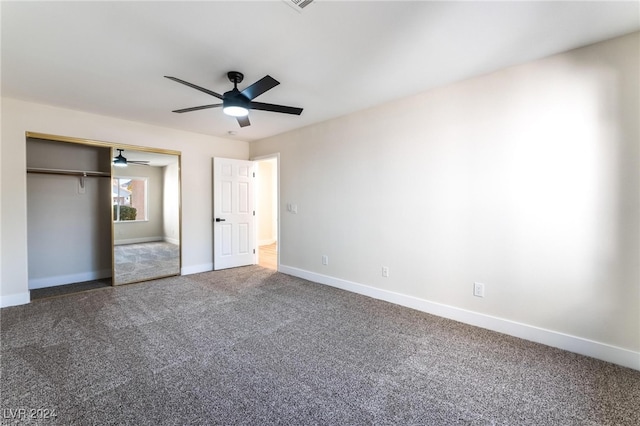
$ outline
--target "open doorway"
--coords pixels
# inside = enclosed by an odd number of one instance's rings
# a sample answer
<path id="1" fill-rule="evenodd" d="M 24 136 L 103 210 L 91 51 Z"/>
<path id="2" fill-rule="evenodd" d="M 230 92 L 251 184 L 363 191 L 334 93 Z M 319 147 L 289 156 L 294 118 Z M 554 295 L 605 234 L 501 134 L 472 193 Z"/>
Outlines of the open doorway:
<path id="1" fill-rule="evenodd" d="M 257 181 L 256 194 L 257 238 L 259 250 L 258 253 L 258 264 L 266 268 L 278 270 L 278 254 L 279 250 L 278 231 L 278 155 L 254 158 L 256 162 Z"/>

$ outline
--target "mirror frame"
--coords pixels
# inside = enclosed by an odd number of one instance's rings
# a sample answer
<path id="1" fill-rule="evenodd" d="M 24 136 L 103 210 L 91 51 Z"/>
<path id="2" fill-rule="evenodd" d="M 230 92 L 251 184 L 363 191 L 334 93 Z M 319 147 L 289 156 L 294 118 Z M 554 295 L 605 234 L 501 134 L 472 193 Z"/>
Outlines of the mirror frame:
<path id="1" fill-rule="evenodd" d="M 179 269 L 176 274 L 164 275 L 138 281 L 119 284 L 115 283 L 115 228 L 113 218 L 113 208 L 110 209 L 111 227 L 112 272 L 112 286 L 124 285 L 172 276 L 178 276 L 182 274 L 182 179 L 181 152 L 173 150 L 109 142 L 73 137 L 54 135 L 28 131 L 25 134 L 27 138 L 31 138 L 93 146 L 111 149 L 111 156 L 113 159 L 114 153 L 117 149 L 131 150 L 177 156 L 178 164 L 178 228 L 179 250 Z M 114 173 L 113 163 L 111 163 L 110 172 L 110 178 L 113 179 Z M 111 199 L 108 205 L 111 205 Z"/>

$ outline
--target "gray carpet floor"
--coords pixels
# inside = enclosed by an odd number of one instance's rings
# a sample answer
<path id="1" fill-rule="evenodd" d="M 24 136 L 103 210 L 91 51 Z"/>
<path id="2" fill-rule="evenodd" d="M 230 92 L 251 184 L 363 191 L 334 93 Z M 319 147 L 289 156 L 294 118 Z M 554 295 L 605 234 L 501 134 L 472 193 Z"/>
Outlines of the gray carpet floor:
<path id="1" fill-rule="evenodd" d="M 176 424 L 319 425 L 640 425 L 640 372 L 470 326 L 278 273 L 258 266 L 176 277 L 54 298 L 0 310 L 2 424 L 23 423 L 11 419 L 11 410 L 54 409 L 56 418 L 31 420 L 32 424 L 111 424 L 152 425 Z"/>
<path id="2" fill-rule="evenodd" d="M 101 279 L 77 283 L 61 285 L 52 287 L 30 290 L 30 296 L 32 301 L 51 297 L 56 297 L 80 292 L 89 291 L 111 287 L 112 283 L 112 278 L 104 278 L 106 279 Z"/>

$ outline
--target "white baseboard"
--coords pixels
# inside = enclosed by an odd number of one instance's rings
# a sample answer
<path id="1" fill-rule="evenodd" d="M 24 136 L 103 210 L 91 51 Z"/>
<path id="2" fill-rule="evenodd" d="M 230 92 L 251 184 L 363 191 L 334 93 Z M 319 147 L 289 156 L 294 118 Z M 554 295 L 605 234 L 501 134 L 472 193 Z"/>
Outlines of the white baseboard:
<path id="1" fill-rule="evenodd" d="M 165 240 L 162 236 L 157 236 L 155 237 L 145 237 L 139 238 L 123 239 L 119 239 L 114 241 L 114 245 L 121 245 L 132 244 L 152 242 L 161 242 Z"/>
<path id="2" fill-rule="evenodd" d="M 179 245 L 180 243 L 179 239 L 172 238 L 166 237 L 165 238 L 164 236 L 163 241 L 166 242 L 176 245 Z"/>
<path id="3" fill-rule="evenodd" d="M 204 264 L 187 266 L 182 267 L 181 271 L 181 275 L 187 275 L 204 272 L 208 272 L 213 270 L 213 263 L 208 263 Z"/>
<path id="4" fill-rule="evenodd" d="M 48 277 L 33 279 L 29 279 L 28 284 L 29 290 L 44 288 L 73 283 L 77 283 L 82 282 L 100 279 L 107 278 L 112 276 L 112 271 L 110 270 L 92 271 L 81 273 Z"/>
<path id="5" fill-rule="evenodd" d="M 26 304 L 30 303 L 30 292 L 21 293 L 9 295 L 5 295 L 0 298 L 0 308 L 2 308 L 20 305 Z"/>
<path id="6" fill-rule="evenodd" d="M 280 264 L 277 271 L 290 275 L 382 300 L 431 314 L 487 329 L 591 357 L 640 371 L 640 353 L 599 342 L 594 341 L 513 321 L 434 302 L 333 277 Z"/>

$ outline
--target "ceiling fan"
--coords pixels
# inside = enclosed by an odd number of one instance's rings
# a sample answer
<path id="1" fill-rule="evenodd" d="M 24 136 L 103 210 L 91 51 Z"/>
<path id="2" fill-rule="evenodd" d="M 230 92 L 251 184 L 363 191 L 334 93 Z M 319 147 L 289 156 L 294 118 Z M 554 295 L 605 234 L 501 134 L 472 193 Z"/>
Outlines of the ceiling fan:
<path id="1" fill-rule="evenodd" d="M 125 158 L 122 153 L 123 153 L 124 149 L 117 149 L 118 153 L 118 156 L 114 157 L 113 162 L 113 166 L 118 167 L 125 167 L 129 164 L 143 165 L 147 165 L 148 166 L 150 161 L 146 161 L 140 160 L 141 161 L 127 160 L 126 156 Z"/>
<path id="2" fill-rule="evenodd" d="M 300 115 L 303 110 L 302 108 L 256 102 L 252 100 L 281 83 L 268 75 L 242 90 L 238 90 L 237 86 L 244 78 L 243 74 L 237 71 L 231 71 L 226 74 L 229 79 L 235 85 L 233 89 L 224 93 L 223 95 L 171 76 L 164 76 L 167 78 L 190 87 L 208 94 L 222 100 L 222 104 L 213 104 L 181 109 L 171 111 L 177 113 L 182 113 L 211 108 L 222 107 L 225 114 L 236 117 L 238 122 L 241 127 L 245 127 L 250 125 L 248 114 L 250 109 L 290 114 L 296 115 Z"/>

